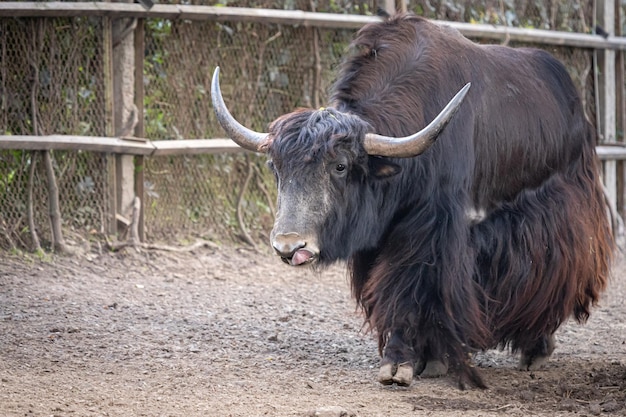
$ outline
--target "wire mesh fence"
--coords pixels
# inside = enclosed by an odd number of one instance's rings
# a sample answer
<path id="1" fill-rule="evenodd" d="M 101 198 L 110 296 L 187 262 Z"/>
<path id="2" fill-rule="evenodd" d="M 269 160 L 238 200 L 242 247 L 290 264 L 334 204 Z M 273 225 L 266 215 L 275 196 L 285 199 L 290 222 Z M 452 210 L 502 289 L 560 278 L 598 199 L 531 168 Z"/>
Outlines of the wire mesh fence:
<path id="1" fill-rule="evenodd" d="M 325 104 L 336 66 L 346 52 L 354 31 L 257 23 L 145 19 L 143 135 L 152 140 L 168 140 L 225 137 L 213 114 L 209 96 L 211 75 L 216 65 L 222 67 L 221 86 L 229 107 L 238 120 L 255 130 L 265 130 L 269 121 L 298 107 L 318 107 Z M 104 136 L 106 131 L 105 90 L 107 82 L 103 59 L 103 18 L 93 17 L 53 18 L 0 18 L 0 126 L 2 133 L 16 135 L 57 133 Z M 196 236 L 212 239 L 243 239 L 252 243 L 264 243 L 273 219 L 274 184 L 262 158 L 248 154 L 226 155 L 162 156 L 146 159 L 144 167 L 144 203 L 146 237 L 151 240 L 178 241 Z M 407 2 L 408 9 L 428 18 L 582 32 L 590 32 L 594 20 L 591 3 L 577 0 L 548 2 L 536 0 L 441 1 L 418 0 Z M 35 229 L 45 238 L 49 233 L 47 179 L 39 152 L 0 150 L 0 247 L 32 248 L 28 211 L 32 206 Z M 106 154 L 90 152 L 54 152 L 54 167 L 59 185 L 64 227 L 82 238 L 105 232 L 105 213 L 110 203 L 108 178 L 112 167 Z M 596 111 L 592 51 L 547 45 L 546 49 L 564 62 L 580 90 L 590 120 L 594 120 Z M 324 0 L 312 1 L 279 1 L 228 2 L 228 6 L 279 8 L 365 14 L 372 14 L 380 5 L 375 1 Z M 192 1 L 185 4 L 216 4 L 212 2 Z"/>
<path id="2" fill-rule="evenodd" d="M 0 125 L 1 133 L 7 135 L 43 135 L 52 133 L 103 136 L 105 131 L 101 19 L 75 18 L 40 18 L 18 19 L 1 18 L 0 23 Z M 0 151 L 0 247 L 33 248 L 28 218 L 29 205 L 33 213 L 32 221 L 45 246 L 49 244 L 48 195 L 48 183 L 42 156 L 39 152 L 13 151 Z M 73 230 L 87 232 L 99 227 L 108 196 L 106 185 L 107 160 L 101 154 L 80 152 L 56 152 L 53 159 L 60 195 L 62 199 L 61 214 L 69 234 Z"/>
<path id="3" fill-rule="evenodd" d="M 346 30 L 320 31 L 316 29 L 262 24 L 217 24 L 213 22 L 185 22 L 153 20 L 147 22 L 145 73 L 145 129 L 147 137 L 163 139 L 217 137 L 224 136 L 212 112 L 209 91 L 214 66 L 221 65 L 221 85 L 232 112 L 241 122 L 254 129 L 265 131 L 269 122 L 280 115 L 297 107 L 318 107 L 325 102 L 325 94 L 332 79 L 333 69 L 344 52 L 353 32 Z M 254 156 L 207 156 L 151 158 L 146 162 L 146 232 L 159 240 L 179 233 L 185 234 L 194 231 L 213 231 L 212 235 L 239 236 L 248 232 L 256 242 L 262 239 L 272 221 L 272 206 L 274 198 L 273 176 L 266 171 L 263 158 Z M 163 172 L 172 172 L 171 182 L 164 182 Z M 178 204 L 168 204 L 165 196 Z M 242 187 L 246 194 L 240 197 Z"/>

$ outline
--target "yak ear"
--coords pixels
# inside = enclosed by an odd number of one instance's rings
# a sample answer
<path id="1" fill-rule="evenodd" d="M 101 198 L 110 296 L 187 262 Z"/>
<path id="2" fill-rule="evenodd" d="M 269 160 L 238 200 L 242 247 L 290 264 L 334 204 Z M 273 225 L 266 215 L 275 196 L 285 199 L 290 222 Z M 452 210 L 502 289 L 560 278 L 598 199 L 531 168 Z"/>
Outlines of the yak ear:
<path id="1" fill-rule="evenodd" d="M 401 172 L 401 166 L 388 160 L 384 158 L 378 157 L 374 157 L 370 156 L 368 161 L 369 169 L 371 175 L 378 179 L 382 179 L 389 178 Z"/>

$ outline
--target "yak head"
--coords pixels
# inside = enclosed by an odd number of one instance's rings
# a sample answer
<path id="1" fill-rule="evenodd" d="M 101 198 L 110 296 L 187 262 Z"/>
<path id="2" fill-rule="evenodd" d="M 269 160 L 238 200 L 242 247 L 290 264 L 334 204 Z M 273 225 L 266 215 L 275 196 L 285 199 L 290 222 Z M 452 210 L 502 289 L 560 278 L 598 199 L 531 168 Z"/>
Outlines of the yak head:
<path id="1" fill-rule="evenodd" d="M 219 68 L 215 69 L 211 90 L 214 109 L 220 124 L 234 141 L 243 148 L 268 155 L 270 167 L 276 175 L 278 190 L 277 212 L 270 243 L 279 256 L 289 265 L 324 264 L 347 258 L 356 251 L 373 247 L 384 232 L 384 225 L 377 221 L 377 216 L 392 205 L 384 203 L 385 183 L 400 171 L 400 166 L 388 158 L 407 158 L 419 155 L 429 149 L 461 104 L 470 84 L 464 87 L 429 125 L 413 135 L 397 138 L 372 133 L 370 125 L 357 115 L 330 108 L 317 110 L 303 109 L 280 117 L 271 124 L 268 133 L 255 132 L 245 127 L 235 120 L 226 107 L 219 88 Z"/>

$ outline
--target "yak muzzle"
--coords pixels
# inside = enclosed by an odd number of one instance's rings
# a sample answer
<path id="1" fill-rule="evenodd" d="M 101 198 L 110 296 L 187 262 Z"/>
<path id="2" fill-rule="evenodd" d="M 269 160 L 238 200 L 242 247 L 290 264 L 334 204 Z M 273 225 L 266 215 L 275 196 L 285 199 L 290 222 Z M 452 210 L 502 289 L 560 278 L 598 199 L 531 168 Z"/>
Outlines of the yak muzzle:
<path id="1" fill-rule="evenodd" d="M 293 266 L 298 266 L 312 263 L 318 259 L 319 251 L 316 246 L 309 241 L 309 242 L 300 235 L 296 233 L 280 233 L 273 236 L 271 242 L 274 249 L 284 262 Z"/>

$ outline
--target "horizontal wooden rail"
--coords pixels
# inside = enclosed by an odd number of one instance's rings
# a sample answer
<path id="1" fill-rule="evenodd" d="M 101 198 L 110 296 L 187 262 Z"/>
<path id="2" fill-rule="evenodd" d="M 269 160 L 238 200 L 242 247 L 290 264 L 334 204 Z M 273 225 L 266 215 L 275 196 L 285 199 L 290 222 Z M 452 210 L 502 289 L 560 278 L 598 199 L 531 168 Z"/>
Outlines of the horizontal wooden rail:
<path id="1" fill-rule="evenodd" d="M 154 152 L 154 148 L 150 142 L 144 141 L 127 140 L 119 138 L 55 135 L 48 135 L 44 136 L 0 136 L 0 149 L 42 150 L 58 150 L 91 151 L 138 155 L 149 155 Z"/>
<path id="2" fill-rule="evenodd" d="M 224 22 L 251 22 L 280 24 L 310 27 L 352 29 L 357 29 L 368 23 L 379 21 L 380 17 L 372 16 L 309 12 L 297 10 L 281 10 L 225 7 L 157 4 L 148 10 L 139 4 L 123 3 L 91 2 L 0 2 L 0 17 L 64 17 L 95 16 L 178 19 L 197 20 L 208 20 Z M 502 40 L 506 39 L 511 41 L 596 49 L 626 50 L 626 38 L 611 36 L 607 38 L 598 35 L 558 31 L 455 22 L 435 21 L 456 28 L 467 37 Z"/>
<path id="3" fill-rule="evenodd" d="M 604 160 L 626 160 L 626 145 L 619 145 L 600 145 L 596 147 L 596 151 L 599 159 Z"/>
<path id="4" fill-rule="evenodd" d="M 186 155 L 205 154 L 228 153 L 237 153 L 246 151 L 230 139 L 188 139 L 186 140 L 170 140 L 152 141 L 151 143 L 154 147 L 154 152 L 150 155 L 154 156 L 165 155 Z"/>
<path id="5" fill-rule="evenodd" d="M 37 136 L 12 136 L 0 135 L 0 149 L 29 150 L 55 150 L 88 151 L 123 154 L 151 156 L 231 153 L 247 152 L 230 139 L 198 139 L 149 141 L 148 139 L 59 135 Z M 602 160 L 626 160 L 626 146 L 617 144 L 615 145 L 600 145 L 596 147 L 598 157 Z"/>
<path id="6" fill-rule="evenodd" d="M 31 150 L 53 150 L 90 151 L 123 154 L 151 156 L 179 155 L 228 153 L 237 153 L 246 151 L 229 139 L 201 139 L 149 141 L 144 139 L 130 138 L 98 137 L 59 135 L 37 136 L 0 136 L 0 149 Z"/>

